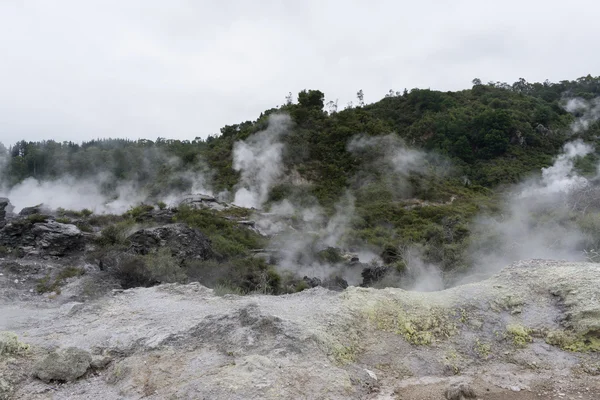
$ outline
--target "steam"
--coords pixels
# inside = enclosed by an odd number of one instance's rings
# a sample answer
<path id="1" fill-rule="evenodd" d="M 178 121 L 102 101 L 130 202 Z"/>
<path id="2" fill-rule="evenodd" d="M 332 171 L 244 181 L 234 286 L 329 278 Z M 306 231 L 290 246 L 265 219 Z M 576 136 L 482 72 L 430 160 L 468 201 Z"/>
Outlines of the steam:
<path id="1" fill-rule="evenodd" d="M 571 124 L 571 129 L 575 134 L 586 130 L 595 122 L 600 119 L 600 97 L 589 101 L 579 98 L 568 99 L 564 105 L 564 109 L 569 112 L 578 115 L 576 121 Z"/>
<path id="2" fill-rule="evenodd" d="M 376 267 L 384 264 L 379 255 L 381 249 L 361 243 L 357 238 L 351 237 L 352 223 L 356 219 L 355 198 L 354 194 L 375 185 L 381 185 L 398 197 L 410 196 L 410 186 L 408 179 L 411 174 L 441 174 L 441 159 L 421 151 L 409 148 L 398 136 L 391 134 L 374 138 L 358 134 L 349 141 L 348 150 L 357 157 L 358 170 L 351 180 L 353 191 L 347 190 L 334 205 L 334 213 L 330 217 L 314 198 L 302 205 L 289 198 L 271 205 L 268 212 L 255 214 L 259 231 L 273 236 L 270 247 L 276 250 L 279 257 L 277 267 L 284 275 L 289 272 L 302 276 L 315 277 L 325 280 L 334 276 L 343 277 L 350 285 L 358 285 L 362 283 L 361 271 L 368 266 Z M 442 274 L 437 266 L 422 262 L 418 248 L 406 250 L 408 278 L 404 277 L 405 286 L 418 290 L 438 290 L 443 288 Z M 333 249 L 339 250 L 343 259 L 334 262 L 323 259 L 320 255 Z M 401 277 L 389 272 L 386 283 L 392 286 L 399 286 Z M 273 149 L 272 141 L 269 146 L 255 146 L 262 149 Z M 348 262 L 355 257 L 359 258 L 361 263 Z M 281 173 L 270 176 L 282 177 Z"/>
<path id="3" fill-rule="evenodd" d="M 0 196 L 9 198 L 15 207 L 15 212 L 26 206 L 42 204 L 51 209 L 63 208 L 73 210 L 89 209 L 97 213 L 122 213 L 134 204 L 138 204 L 144 200 L 144 196 L 129 185 L 120 185 L 115 189 L 116 197 L 112 199 L 107 198 L 100 190 L 102 183 L 97 181 L 79 181 L 72 177 L 66 177 L 58 180 L 41 182 L 33 178 L 28 178 Z"/>
<path id="4" fill-rule="evenodd" d="M 283 174 L 283 154 L 284 146 L 280 140 L 287 132 L 291 125 L 291 119 L 288 115 L 280 114 L 270 115 L 268 128 L 251 136 L 245 141 L 235 142 L 233 149 L 233 168 L 242 174 L 234 196 L 234 205 L 250 208 L 261 208 L 267 200 L 269 192 L 272 187 Z"/>
<path id="5" fill-rule="evenodd" d="M 594 195 L 592 182 L 576 173 L 574 166 L 575 160 L 593 152 L 593 147 L 579 140 L 565 144 L 562 154 L 557 156 L 553 165 L 542 170 L 541 178 L 529 180 L 517 186 L 506 196 L 504 210 L 500 218 L 480 217 L 473 224 L 472 237 L 477 239 L 473 242 L 470 251 L 476 266 L 475 271 L 486 275 L 495 272 L 514 261 L 536 258 L 557 259 L 580 261 L 585 259 L 585 250 L 592 243 L 588 234 L 583 231 L 579 223 L 585 216 L 578 208 L 575 201 L 583 191 L 588 191 L 585 196 Z"/>
<path id="6" fill-rule="evenodd" d="M 167 155 L 157 148 L 145 148 L 141 153 L 139 159 L 132 161 L 140 164 L 136 174 L 129 179 L 120 181 L 112 172 L 115 167 L 112 163 L 105 163 L 94 169 L 94 174 L 90 176 L 76 176 L 65 174 L 55 179 L 41 180 L 30 177 L 11 187 L 0 182 L 0 197 L 7 197 L 15 207 L 15 212 L 19 212 L 22 208 L 42 204 L 51 211 L 60 208 L 71 210 L 89 209 L 97 214 L 120 214 L 139 204 L 163 201 L 168 204 L 175 204 L 184 192 L 197 192 L 211 194 L 210 185 L 211 174 L 207 167 L 200 162 L 193 170 L 182 170 L 182 163 L 179 158 Z M 158 178 L 161 167 L 175 172 L 160 186 L 156 186 L 153 190 L 159 189 L 160 193 L 151 193 L 144 182 L 154 183 Z M 6 177 L 6 166 L 9 159 L 7 153 L 0 148 L 0 177 Z M 57 171 L 65 170 L 62 159 L 53 159 L 52 167 Z M 95 164 L 95 159 L 91 155 L 89 162 Z"/>

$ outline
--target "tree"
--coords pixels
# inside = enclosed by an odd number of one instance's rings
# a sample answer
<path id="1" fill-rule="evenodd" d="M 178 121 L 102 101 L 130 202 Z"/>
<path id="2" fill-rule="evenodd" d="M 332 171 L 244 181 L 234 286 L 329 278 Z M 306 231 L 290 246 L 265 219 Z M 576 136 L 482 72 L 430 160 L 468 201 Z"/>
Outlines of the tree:
<path id="1" fill-rule="evenodd" d="M 312 108 L 322 110 L 324 107 L 324 93 L 318 90 L 302 90 L 298 95 L 298 103 L 301 107 L 306 108 Z"/>
<path id="2" fill-rule="evenodd" d="M 358 107 L 362 107 L 365 105 L 364 100 L 364 94 L 362 89 L 361 89 L 357 92 L 358 106 Z"/>
<path id="3" fill-rule="evenodd" d="M 291 92 L 289 92 L 287 96 L 285 98 L 285 105 L 291 105 L 292 103 L 292 101 L 293 97 Z"/>
<path id="4" fill-rule="evenodd" d="M 481 79 L 477 78 L 473 79 L 472 82 L 473 86 L 477 86 L 482 85 L 482 83 Z"/>

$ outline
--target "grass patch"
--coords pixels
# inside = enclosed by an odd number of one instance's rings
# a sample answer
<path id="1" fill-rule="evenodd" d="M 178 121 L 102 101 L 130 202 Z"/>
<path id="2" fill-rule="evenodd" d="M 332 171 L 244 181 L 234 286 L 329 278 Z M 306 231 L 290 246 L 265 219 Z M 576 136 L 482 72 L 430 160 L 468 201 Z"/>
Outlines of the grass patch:
<path id="1" fill-rule="evenodd" d="M 64 281 L 70 278 L 80 276 L 86 272 L 83 269 L 75 267 L 66 267 L 59 272 L 53 279 L 50 274 L 49 274 L 39 280 L 36 286 L 36 291 L 40 294 L 51 292 L 59 294 L 62 292 L 60 288 L 64 283 Z"/>

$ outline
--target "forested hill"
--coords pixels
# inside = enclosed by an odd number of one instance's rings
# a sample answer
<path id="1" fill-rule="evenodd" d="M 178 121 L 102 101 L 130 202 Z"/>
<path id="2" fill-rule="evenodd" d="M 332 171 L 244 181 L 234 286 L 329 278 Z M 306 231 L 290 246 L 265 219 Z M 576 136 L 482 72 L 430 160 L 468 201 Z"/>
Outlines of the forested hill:
<path id="1" fill-rule="evenodd" d="M 350 105 L 341 111 L 332 101 L 324 105 L 324 94 L 317 90 L 302 91 L 298 96 L 298 101 L 265 111 L 257 120 L 223 127 L 220 135 L 188 141 L 163 139 L 147 140 L 100 139 L 82 143 L 48 141 L 7 143 L 0 150 L 5 156 L 2 180 L 5 185 L 12 186 L 29 177 L 41 180 L 51 180 L 67 175 L 77 178 L 85 178 L 104 173 L 110 174 L 115 182 L 135 180 L 155 195 L 163 191 L 189 191 L 191 182 L 179 172 L 204 172 L 211 186 L 216 192 L 233 187 L 240 176 L 232 168 L 232 144 L 266 128 L 269 113 L 287 112 L 293 119 L 292 131 L 284 137 L 285 149 L 284 163 L 287 171 L 294 171 L 313 184 L 309 192 L 324 204 L 330 204 L 337 199 L 361 166 L 347 147 L 349 140 L 358 134 L 377 136 L 395 133 L 412 147 L 430 151 L 445 157 L 452 163 L 454 175 L 475 184 L 490 188 L 501 183 L 516 182 L 526 174 L 548 165 L 568 138 L 574 138 L 569 125 L 580 115 L 568 113 L 565 109 L 566 99 L 578 98 L 591 100 L 600 95 L 600 77 L 588 76 L 573 81 L 529 83 L 522 79 L 511 85 L 503 83 L 482 84 L 475 78 L 472 89 L 455 92 L 442 92 L 426 89 L 390 93 L 376 103 L 363 105 L 361 91 L 355 107 Z M 292 189 L 282 184 L 272 191 L 271 196 L 283 197 Z M 597 123 L 581 134 L 590 140 L 600 131 Z"/>
<path id="2" fill-rule="evenodd" d="M 340 251 L 368 252 L 399 271 L 412 270 L 460 271 L 479 266 L 503 266 L 512 261 L 527 258 L 590 259 L 590 254 L 600 260 L 600 204 L 595 200 L 600 192 L 594 185 L 570 198 L 547 197 L 559 185 L 579 184 L 597 173 L 600 103 L 600 77 L 587 76 L 574 81 L 531 83 L 521 80 L 513 84 L 473 82 L 473 88 L 453 93 L 421 89 L 391 93 L 374 104 L 363 104 L 363 91 L 357 92 L 357 104 L 341 110 L 318 90 L 301 91 L 296 103 L 288 96 L 286 104 L 263 112 L 257 120 L 223 127 L 219 135 L 193 141 L 104 139 L 81 143 L 33 142 L 22 141 L 2 150 L 0 195 L 8 196 L 18 208 L 30 205 L 15 202 L 45 202 L 58 191 L 66 194 L 50 205 L 56 208 L 93 208 L 78 222 L 80 229 L 101 229 L 111 238 L 107 243 L 121 243 L 110 232 L 126 232 L 148 208 L 176 205 L 181 193 L 211 193 L 221 200 L 283 214 L 295 238 L 289 244 L 273 243 L 231 222 L 238 218 L 256 218 L 269 224 L 268 215 L 235 208 L 214 212 L 179 209 L 174 220 L 199 228 L 211 238 L 218 263 L 245 266 L 257 250 L 266 246 L 289 250 L 289 266 L 340 263 Z M 540 174 L 542 168 L 551 166 L 546 182 L 531 184 L 528 201 L 507 199 L 512 184 Z M 117 200 L 127 208 L 108 211 L 123 213 L 116 228 L 97 226 L 102 219 L 85 217 L 93 211 L 102 213 L 99 206 Z M 63 215 L 83 215 L 62 210 Z M 70 205 L 59 203 L 66 198 Z"/>

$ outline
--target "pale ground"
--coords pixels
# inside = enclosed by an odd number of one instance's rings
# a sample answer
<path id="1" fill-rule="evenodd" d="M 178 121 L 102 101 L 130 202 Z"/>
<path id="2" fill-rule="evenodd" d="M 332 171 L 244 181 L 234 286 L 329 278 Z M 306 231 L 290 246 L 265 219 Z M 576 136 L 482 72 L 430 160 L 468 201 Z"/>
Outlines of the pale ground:
<path id="1" fill-rule="evenodd" d="M 600 265 L 533 260 L 512 265 L 491 279 L 434 293 L 419 293 L 393 289 L 376 290 L 351 287 L 340 294 L 317 288 L 287 296 L 215 296 L 212 290 L 197 284 L 142 288 L 91 298 L 95 283 L 93 272 L 71 282 L 55 298 L 30 292 L 35 286 L 39 265 L 0 267 L 0 331 L 12 331 L 32 347 L 28 355 L 0 360 L 0 376 L 13 385 L 12 398 L 21 399 L 397 399 L 409 400 L 444 399 L 444 391 L 457 382 L 469 383 L 480 399 L 600 399 L 600 358 L 597 352 L 568 352 L 545 342 L 550 332 L 557 331 L 590 341 L 600 336 Z M 31 377 L 31 366 L 51 348 L 74 346 L 112 357 L 107 369 L 92 371 L 75 382 L 46 384 Z"/>

